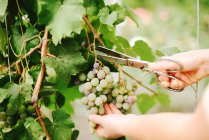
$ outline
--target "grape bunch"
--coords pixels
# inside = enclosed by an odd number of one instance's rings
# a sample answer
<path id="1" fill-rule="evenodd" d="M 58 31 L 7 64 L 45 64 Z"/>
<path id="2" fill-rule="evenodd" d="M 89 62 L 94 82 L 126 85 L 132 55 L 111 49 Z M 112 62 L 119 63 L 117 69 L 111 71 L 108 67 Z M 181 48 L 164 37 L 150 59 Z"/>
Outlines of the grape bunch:
<path id="1" fill-rule="evenodd" d="M 80 73 L 78 77 L 79 79 L 82 83 L 79 87 L 79 91 L 84 94 L 84 96 L 81 100 L 82 104 L 85 105 L 90 115 L 91 114 L 96 114 L 103 115 L 105 112 L 104 106 L 103 108 L 104 103 L 113 103 L 121 112 L 125 114 L 131 111 L 131 105 L 133 105 L 136 100 L 135 89 L 136 91 L 136 85 L 135 85 L 130 82 L 122 80 L 118 81 L 115 82 L 113 77 L 111 74 L 109 67 L 105 66 L 103 66 L 99 63 L 95 63 L 93 66 L 93 70 L 89 71 L 87 75 L 83 73 Z M 96 124 L 92 122 L 89 122 L 89 129 L 90 133 L 94 133 L 95 127 L 96 129 Z"/>
<path id="2" fill-rule="evenodd" d="M 9 102 L 1 104 L 0 111 L 0 131 L 3 131 L 1 132 L 6 133 L 10 131 L 14 128 L 17 127 L 16 125 L 21 122 L 24 123 L 25 119 L 30 116 L 34 116 L 35 114 L 35 109 L 32 104 L 28 103 L 30 104 L 23 103 L 20 105 L 18 111 L 14 112 L 14 106 L 10 103 Z"/>

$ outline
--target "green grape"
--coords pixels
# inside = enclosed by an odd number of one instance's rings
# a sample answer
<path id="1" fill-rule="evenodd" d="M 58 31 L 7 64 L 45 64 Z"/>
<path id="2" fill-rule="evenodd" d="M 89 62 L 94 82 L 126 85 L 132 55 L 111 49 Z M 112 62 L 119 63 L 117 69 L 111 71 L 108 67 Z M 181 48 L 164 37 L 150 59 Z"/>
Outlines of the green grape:
<path id="1" fill-rule="evenodd" d="M 97 74 L 97 76 L 99 79 L 103 79 L 105 76 L 105 72 L 103 70 L 99 70 Z"/>
<path id="2" fill-rule="evenodd" d="M 105 95 L 101 95 L 99 96 L 105 104 L 106 101 L 107 103 L 107 96 Z"/>
<path id="3" fill-rule="evenodd" d="M 116 88 L 112 90 L 112 95 L 113 97 L 117 97 L 119 94 L 119 90 Z"/>
<path id="4" fill-rule="evenodd" d="M 129 110 L 130 109 L 130 105 L 127 103 L 123 103 L 123 109 L 125 110 Z"/>
<path id="5" fill-rule="evenodd" d="M 95 123 L 91 121 L 89 121 L 89 127 L 94 128 L 96 127 L 96 123 Z"/>
<path id="6" fill-rule="evenodd" d="M 112 104 L 116 104 L 117 100 L 116 102 L 116 99 L 113 99 L 111 102 Z"/>
<path id="7" fill-rule="evenodd" d="M 25 109 L 25 105 L 21 105 L 19 109 L 20 114 L 21 113 L 25 112 L 26 108 Z"/>
<path id="8" fill-rule="evenodd" d="M 107 96 L 107 101 L 110 102 L 111 102 L 113 98 L 112 97 L 110 94 L 108 95 Z"/>
<path id="9" fill-rule="evenodd" d="M 96 87 L 93 87 L 91 90 L 92 93 L 96 93 L 97 92 Z"/>
<path id="10" fill-rule="evenodd" d="M 91 82 L 86 82 L 84 85 L 84 90 L 87 90 L 88 91 L 92 89 L 92 85 Z"/>
<path id="11" fill-rule="evenodd" d="M 127 100 L 128 99 L 128 95 L 124 95 L 124 100 Z"/>
<path id="12" fill-rule="evenodd" d="M 81 100 L 81 101 L 83 105 L 87 105 L 88 103 L 88 97 L 83 97 Z"/>
<path id="13" fill-rule="evenodd" d="M 104 103 L 103 102 L 102 98 L 98 97 L 97 97 L 95 101 L 95 105 L 100 106 Z"/>
<path id="14" fill-rule="evenodd" d="M 91 80 L 91 84 L 94 86 L 97 86 L 99 83 L 99 79 L 98 78 L 94 78 Z"/>
<path id="15" fill-rule="evenodd" d="M 103 89 L 104 88 L 108 86 L 108 84 L 107 80 L 104 79 L 100 81 L 100 85 Z"/>
<path id="16" fill-rule="evenodd" d="M 96 98 L 96 94 L 92 93 L 88 95 L 88 100 L 93 102 L 93 100 L 94 102 Z"/>
<path id="17" fill-rule="evenodd" d="M 20 119 L 25 120 L 27 118 L 27 114 L 25 113 L 21 113 L 20 115 Z"/>
<path id="18" fill-rule="evenodd" d="M 113 81 L 113 77 L 110 75 L 106 75 L 105 80 L 109 81 L 108 82 L 108 83 L 112 83 Z"/>
<path id="19" fill-rule="evenodd" d="M 110 73 L 110 69 L 106 66 L 105 66 L 101 69 L 106 73 L 104 74 L 109 74 Z"/>
<path id="20" fill-rule="evenodd" d="M 132 84 L 130 83 L 126 83 L 126 88 L 128 91 L 132 91 L 133 87 L 132 89 Z"/>
<path id="21" fill-rule="evenodd" d="M 117 101 L 116 106 L 118 109 L 119 109 L 123 107 L 123 104 L 122 103 L 118 103 Z"/>
<path id="22" fill-rule="evenodd" d="M 0 120 L 5 120 L 7 115 L 6 114 L 5 112 L 0 112 Z"/>
<path id="23" fill-rule="evenodd" d="M 116 101 L 120 103 L 122 103 L 124 99 L 123 96 L 124 95 L 119 95 L 116 97 Z"/>
<path id="24" fill-rule="evenodd" d="M 8 116 L 6 119 L 6 121 L 8 124 L 12 124 L 16 121 L 15 120 L 12 116 Z"/>
<path id="25" fill-rule="evenodd" d="M 27 109 L 29 113 L 33 114 L 33 113 L 37 112 L 36 111 L 33 105 L 29 105 Z"/>
<path id="26" fill-rule="evenodd" d="M 89 101 L 88 103 L 88 107 L 89 105 L 90 107 L 95 105 L 95 102 Z"/>
<path id="27" fill-rule="evenodd" d="M 98 112 L 98 108 L 94 106 L 95 107 L 91 107 L 90 111 L 89 109 L 90 113 L 91 114 L 97 114 Z"/>
<path id="28" fill-rule="evenodd" d="M 84 93 L 84 84 L 80 85 L 79 86 L 79 92 Z"/>
<path id="29" fill-rule="evenodd" d="M 89 133 L 94 134 L 95 130 L 94 128 L 90 127 L 89 128 Z"/>
<path id="30" fill-rule="evenodd" d="M 105 110 L 103 106 L 100 106 L 99 109 L 99 114 L 102 115 L 105 113 Z"/>
<path id="31" fill-rule="evenodd" d="M 100 92 L 104 89 L 99 85 L 96 87 L 96 89 L 99 93 Z"/>
<path id="32" fill-rule="evenodd" d="M 113 85 L 112 83 L 108 83 L 107 87 L 105 88 L 110 89 L 114 86 Z"/>
<path id="33" fill-rule="evenodd" d="M 6 122 L 4 121 L 0 121 L 0 129 L 2 129 L 6 126 Z"/>
<path id="34" fill-rule="evenodd" d="M 85 81 L 87 77 L 86 78 L 86 74 L 82 73 L 80 74 L 79 75 L 79 80 L 83 82 L 84 81 Z"/>
<path id="35" fill-rule="evenodd" d="M 109 93 L 109 89 L 104 89 L 102 93 L 104 94 L 108 94 Z"/>
<path id="36" fill-rule="evenodd" d="M 131 91 L 127 94 L 130 96 L 135 96 L 135 92 Z"/>
<path id="37" fill-rule="evenodd" d="M 120 94 L 124 94 L 128 91 L 123 87 L 120 87 L 119 92 Z"/>
<path id="38" fill-rule="evenodd" d="M 96 76 L 95 75 L 93 71 L 89 71 L 87 75 L 87 78 L 91 80 L 92 79 Z"/>

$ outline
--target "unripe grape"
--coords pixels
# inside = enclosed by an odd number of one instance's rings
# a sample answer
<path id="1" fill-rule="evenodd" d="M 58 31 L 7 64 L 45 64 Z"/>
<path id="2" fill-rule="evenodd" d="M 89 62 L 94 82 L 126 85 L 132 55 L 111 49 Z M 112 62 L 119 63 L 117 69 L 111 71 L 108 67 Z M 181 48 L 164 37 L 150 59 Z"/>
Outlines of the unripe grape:
<path id="1" fill-rule="evenodd" d="M 136 100 L 136 96 L 129 96 L 127 100 L 128 103 L 132 105 L 133 105 Z"/>
<path id="2" fill-rule="evenodd" d="M 106 73 L 104 74 L 109 74 L 110 73 L 110 69 L 106 66 L 105 66 L 101 69 Z"/>
<path id="3" fill-rule="evenodd" d="M 95 76 L 94 72 L 93 71 L 89 71 L 87 75 L 88 80 L 89 79 L 93 79 Z"/>
<path id="4" fill-rule="evenodd" d="M 93 69 L 94 74 L 97 74 L 98 73 L 98 69 Z"/>
<path id="5" fill-rule="evenodd" d="M 98 112 L 98 108 L 96 107 L 91 107 L 90 112 L 90 114 L 97 114 Z"/>
<path id="6" fill-rule="evenodd" d="M 108 94 L 109 93 L 109 89 L 104 89 L 102 93 L 104 94 Z"/>
<path id="7" fill-rule="evenodd" d="M 123 94 L 127 92 L 127 91 L 124 87 L 120 87 L 119 92 L 121 94 Z"/>
<path id="8" fill-rule="evenodd" d="M 91 107 L 95 105 L 95 102 L 91 101 L 89 101 L 88 103 L 88 107 L 89 106 Z"/>
<path id="9" fill-rule="evenodd" d="M 108 83 L 107 80 L 104 79 L 100 81 L 100 86 L 103 88 L 107 87 Z"/>
<path id="10" fill-rule="evenodd" d="M 102 105 L 101 107 L 100 105 L 99 110 L 99 114 L 102 115 L 105 113 L 105 110 Z"/>
<path id="11" fill-rule="evenodd" d="M 25 120 L 27 118 L 27 114 L 25 113 L 21 113 L 20 115 L 20 119 Z"/>
<path id="12" fill-rule="evenodd" d="M 88 104 L 88 97 L 83 97 L 81 100 L 82 104 L 84 105 Z"/>
<path id="13" fill-rule="evenodd" d="M 113 81 L 113 77 L 110 75 L 106 75 L 105 80 L 106 80 L 110 83 L 114 82 Z"/>
<path id="14" fill-rule="evenodd" d="M 132 84 L 130 83 L 126 83 L 126 88 L 129 92 L 130 91 L 134 88 L 132 88 Z"/>
<path id="15" fill-rule="evenodd" d="M 6 118 L 6 113 L 4 112 L 0 112 L 0 120 L 5 120 Z"/>
<path id="16" fill-rule="evenodd" d="M 107 87 L 105 88 L 110 89 L 114 86 L 113 85 L 112 83 L 108 83 Z"/>
<path id="17" fill-rule="evenodd" d="M 15 120 L 14 119 L 13 117 L 9 116 L 6 118 L 6 122 L 9 124 L 13 124 Z"/>
<path id="18" fill-rule="evenodd" d="M 96 123 L 95 123 L 91 121 L 89 121 L 89 127 L 94 128 L 96 127 Z"/>
<path id="19" fill-rule="evenodd" d="M 21 105 L 19 109 L 20 114 L 21 113 L 25 112 L 26 108 L 25 109 L 25 105 Z"/>
<path id="20" fill-rule="evenodd" d="M 103 70 L 99 70 L 97 74 L 97 76 L 99 79 L 103 79 L 105 76 L 105 72 Z"/>
<path id="21" fill-rule="evenodd" d="M 84 90 L 84 93 L 86 96 L 90 94 L 91 92 L 88 90 Z"/>
<path id="22" fill-rule="evenodd" d="M 101 98 L 103 102 L 107 102 L 107 96 L 103 95 L 98 96 Z"/>
<path id="23" fill-rule="evenodd" d="M 89 127 L 89 133 L 94 134 L 95 130 L 94 128 Z"/>
<path id="24" fill-rule="evenodd" d="M 112 97 L 110 94 L 106 96 L 108 97 L 107 98 L 108 102 L 111 102 L 113 98 Z"/>
<path id="25" fill-rule="evenodd" d="M 34 114 L 36 110 L 35 109 L 33 105 L 29 105 L 27 109 L 29 113 L 33 114 L 33 112 Z"/>
<path id="26" fill-rule="evenodd" d="M 117 97 L 119 94 L 119 90 L 116 88 L 112 90 L 112 95 L 113 97 Z"/>
<path id="27" fill-rule="evenodd" d="M 94 63 L 93 67 L 94 69 L 98 69 L 99 67 L 99 63 Z"/>
<path id="28" fill-rule="evenodd" d="M 134 96 L 135 94 L 135 92 L 131 91 L 127 94 L 130 96 Z"/>
<path id="29" fill-rule="evenodd" d="M 98 78 L 94 78 L 91 80 L 91 84 L 94 86 L 97 86 L 99 83 L 99 79 Z"/>
<path id="30" fill-rule="evenodd" d="M 92 85 L 91 82 L 86 82 L 84 85 L 84 89 L 89 91 L 90 90 L 92 89 Z"/>
<path id="31" fill-rule="evenodd" d="M 130 109 L 130 105 L 127 103 L 123 103 L 123 109 L 125 110 L 129 110 Z"/>
<path id="32" fill-rule="evenodd" d="M 95 101 L 95 103 L 97 106 L 101 106 L 103 103 L 103 102 L 102 98 L 98 97 L 97 97 Z"/>
<path id="33" fill-rule="evenodd" d="M 4 121 L 0 121 L 0 131 L 2 129 L 6 126 L 6 122 Z"/>
<path id="34" fill-rule="evenodd" d="M 123 100 L 123 95 L 119 95 L 116 97 L 116 101 L 120 103 L 122 103 L 124 99 Z"/>
<path id="35" fill-rule="evenodd" d="M 124 98 L 124 100 L 127 100 L 128 99 L 128 95 L 125 95 Z"/>
<path id="36" fill-rule="evenodd" d="M 96 87 L 96 89 L 99 93 L 100 92 L 104 89 L 99 85 Z"/>
<path id="37" fill-rule="evenodd" d="M 82 73 L 80 74 L 79 75 L 79 80 L 83 82 L 84 81 L 85 81 L 87 77 L 86 78 L 86 74 Z"/>
<path id="38" fill-rule="evenodd" d="M 79 86 L 79 92 L 84 93 L 84 84 L 83 84 Z"/>
<path id="39" fill-rule="evenodd" d="M 88 95 L 88 100 L 93 102 L 93 100 L 94 102 L 96 98 L 96 94 L 92 93 Z"/>
<path id="40" fill-rule="evenodd" d="M 91 90 L 92 93 L 96 93 L 97 92 L 96 87 L 93 87 Z"/>
<path id="41" fill-rule="evenodd" d="M 117 101 L 116 106 L 118 109 L 119 109 L 123 107 L 123 104 L 118 102 Z"/>

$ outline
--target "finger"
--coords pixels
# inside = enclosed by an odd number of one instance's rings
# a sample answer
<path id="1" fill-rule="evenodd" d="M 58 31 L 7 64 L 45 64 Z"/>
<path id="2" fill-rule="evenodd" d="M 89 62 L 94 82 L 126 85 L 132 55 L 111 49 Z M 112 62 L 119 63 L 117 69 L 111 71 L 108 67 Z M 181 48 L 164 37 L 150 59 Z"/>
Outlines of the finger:
<path id="1" fill-rule="evenodd" d="M 170 88 L 171 87 L 173 89 L 178 89 L 179 87 L 179 81 L 177 80 L 171 80 Z"/>
<path id="2" fill-rule="evenodd" d="M 155 70 L 174 70 L 178 68 L 178 65 L 176 63 L 169 61 L 162 61 L 164 60 L 152 63 L 149 63 L 148 66 L 150 69 Z"/>
<path id="3" fill-rule="evenodd" d="M 170 82 L 164 81 L 162 82 L 160 82 L 160 84 L 163 88 L 167 88 L 170 87 Z"/>
<path id="4" fill-rule="evenodd" d="M 186 87 L 187 86 L 183 83 L 185 82 L 179 81 L 179 85 L 178 89 L 182 89 Z"/>
<path id="5" fill-rule="evenodd" d="M 103 127 L 102 126 L 98 126 L 96 129 L 96 131 L 97 135 L 101 137 L 105 137 L 105 132 Z"/>
<path id="6" fill-rule="evenodd" d="M 168 82 L 169 81 L 169 77 L 162 75 L 161 74 L 158 78 L 159 82 L 167 81 Z"/>
<path id="7" fill-rule="evenodd" d="M 110 104 L 109 106 L 113 113 L 114 114 L 122 114 L 120 110 L 116 108 L 114 104 Z"/>
<path id="8" fill-rule="evenodd" d="M 189 85 L 193 82 L 192 81 L 189 76 L 188 76 L 184 73 L 176 73 L 174 76 L 179 79 L 183 82 L 185 86 Z"/>
<path id="9" fill-rule="evenodd" d="M 104 104 L 104 107 L 106 114 L 113 114 L 113 113 L 108 104 Z"/>
<path id="10" fill-rule="evenodd" d="M 101 125 L 103 121 L 103 117 L 99 115 L 91 114 L 93 115 L 89 115 L 89 120 L 97 124 L 100 124 Z"/>

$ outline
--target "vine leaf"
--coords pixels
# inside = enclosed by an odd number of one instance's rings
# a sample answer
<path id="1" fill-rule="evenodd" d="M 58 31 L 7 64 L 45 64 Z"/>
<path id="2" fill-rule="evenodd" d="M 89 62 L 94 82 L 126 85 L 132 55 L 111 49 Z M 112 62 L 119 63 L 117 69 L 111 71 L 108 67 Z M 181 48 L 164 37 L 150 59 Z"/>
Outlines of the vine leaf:
<path id="1" fill-rule="evenodd" d="M 0 51 L 5 57 L 6 53 L 6 46 L 7 42 L 6 35 L 2 27 L 1 26 L 0 24 Z"/>
<path id="2" fill-rule="evenodd" d="M 57 81 L 62 82 L 66 84 L 68 84 L 71 78 L 71 76 L 76 74 L 81 71 L 81 67 L 84 65 L 85 61 L 85 60 L 82 55 L 80 51 L 79 53 L 79 48 L 77 43 L 73 41 L 69 41 L 62 44 L 62 46 L 54 47 L 54 53 L 56 54 L 56 58 L 46 57 L 44 59 L 45 64 L 55 70 L 56 74 Z"/>
<path id="3" fill-rule="evenodd" d="M 126 12 L 128 13 L 126 13 L 128 17 L 134 21 L 138 28 L 140 24 L 140 21 L 139 16 L 136 15 L 130 8 L 126 6 L 127 10 Z"/>
<path id="4" fill-rule="evenodd" d="M 8 3 L 8 0 L 0 0 L 0 21 L 3 22 L 4 20 L 4 18 L 5 16 Z"/>
<path id="5" fill-rule="evenodd" d="M 147 94 L 139 94 L 137 97 L 137 105 L 142 114 L 143 114 L 150 110 L 156 103 L 154 99 L 154 98 Z"/>
<path id="6" fill-rule="evenodd" d="M 41 0 L 39 1 L 38 2 L 38 13 L 39 23 L 41 24 L 45 24 L 47 25 L 49 30 L 52 35 L 52 39 L 55 45 L 59 44 L 57 43 L 62 41 L 61 40 L 61 39 L 67 37 L 72 37 L 74 32 L 75 33 L 79 34 L 81 32 L 82 28 L 82 18 L 84 14 L 85 16 L 85 9 L 82 4 L 82 0 L 64 0 L 63 2 L 60 0 Z"/>
<path id="7" fill-rule="evenodd" d="M 11 30 L 12 30 L 11 43 L 14 50 L 17 55 L 19 55 L 21 51 L 21 49 L 25 42 L 27 40 L 38 34 L 38 33 L 37 29 L 31 27 L 27 28 L 24 34 L 22 35 L 21 35 L 17 26 L 13 26 Z M 28 42 L 27 47 L 25 45 L 26 49 L 26 50 L 30 50 L 30 48 L 32 48 L 36 46 L 39 42 L 40 41 L 36 38 L 37 39 L 34 39 Z M 25 53 L 25 51 L 22 52 Z"/>
<path id="8" fill-rule="evenodd" d="M 48 118 L 44 118 L 45 125 L 49 133 L 50 137 L 54 140 L 67 140 L 71 139 L 71 136 L 73 132 L 72 131 L 73 127 L 74 129 L 74 124 L 71 119 L 69 114 L 65 113 L 63 110 L 59 109 L 57 110 L 52 112 L 52 119 L 54 120 L 50 121 Z"/>
<path id="9" fill-rule="evenodd" d="M 170 103 L 170 99 L 168 95 L 169 94 L 160 93 L 162 94 L 159 94 L 154 97 L 160 104 L 164 106 L 168 106 Z"/>
<path id="10" fill-rule="evenodd" d="M 40 125 L 36 120 L 35 122 L 35 119 L 31 117 L 27 118 L 24 124 L 25 128 L 27 131 L 29 135 L 31 135 L 30 137 L 34 139 L 35 140 L 43 140 L 45 136 L 45 135 Z"/>

